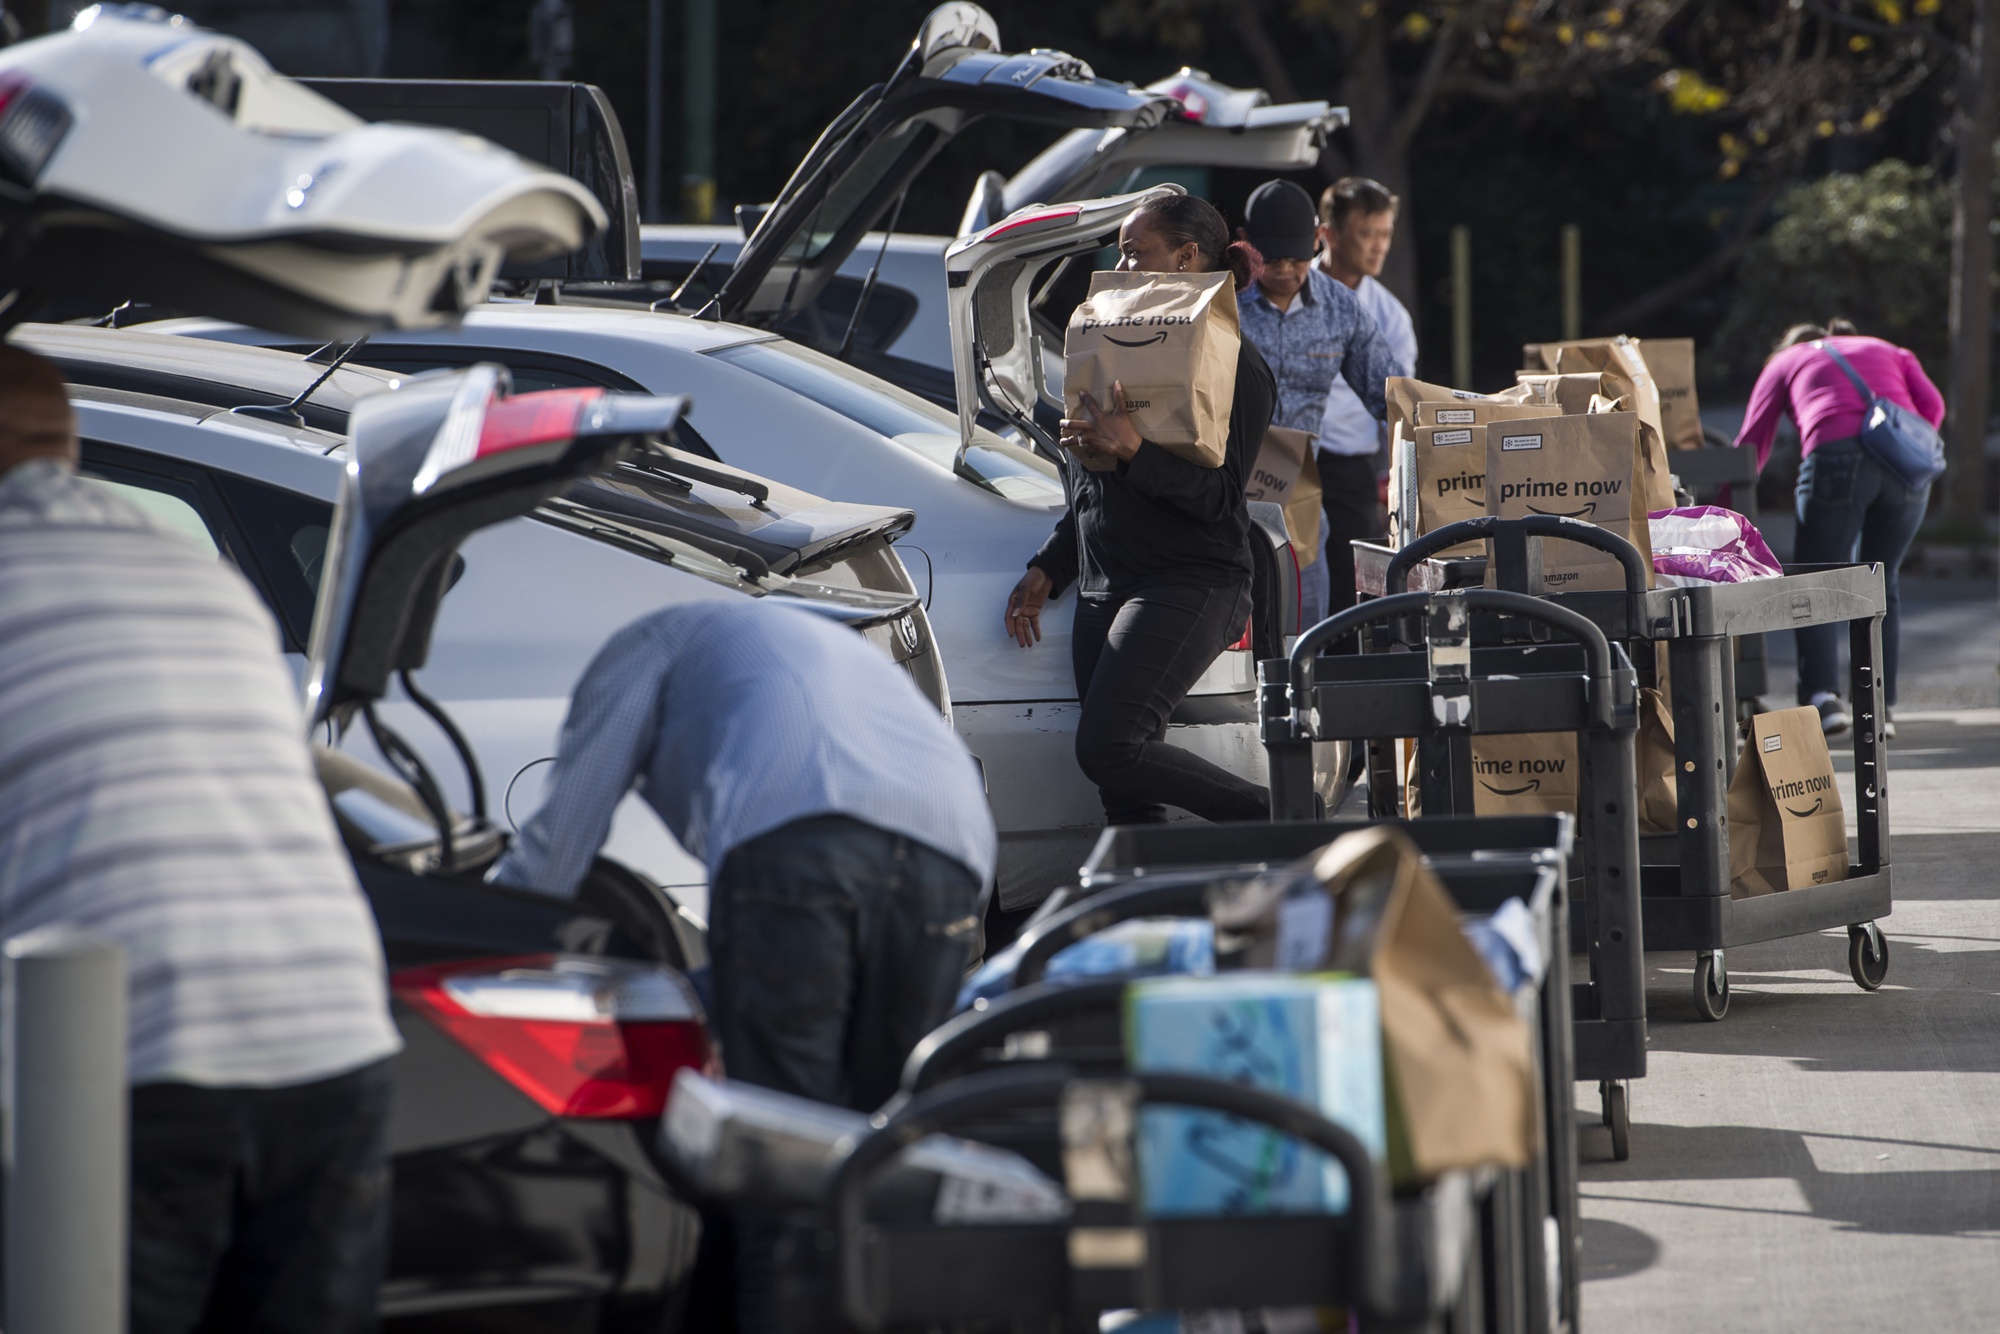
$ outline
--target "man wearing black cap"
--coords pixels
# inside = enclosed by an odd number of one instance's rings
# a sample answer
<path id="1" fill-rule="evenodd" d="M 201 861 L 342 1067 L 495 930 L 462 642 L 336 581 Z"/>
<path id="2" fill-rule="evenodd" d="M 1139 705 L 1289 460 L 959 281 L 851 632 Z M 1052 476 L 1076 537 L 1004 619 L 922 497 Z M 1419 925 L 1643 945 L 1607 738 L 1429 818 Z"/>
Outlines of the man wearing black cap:
<path id="1" fill-rule="evenodd" d="M 1352 290 L 1313 264 L 1319 220 L 1311 195 L 1291 181 L 1273 180 L 1261 185 L 1248 199 L 1243 235 L 1263 256 L 1263 271 L 1238 298 L 1242 330 L 1267 361 L 1276 380 L 1277 402 L 1271 424 L 1318 433 L 1329 390 L 1338 375 L 1378 421 L 1386 418 L 1384 388 L 1387 377 L 1400 372 L 1375 323 Z M 1321 454 L 1321 484 L 1330 506 L 1336 491 L 1364 490 L 1371 503 L 1376 489 L 1372 459 L 1362 460 L 1360 469 L 1344 468 L 1345 460 Z M 1329 573 L 1344 584 L 1330 591 L 1335 609 L 1353 603 L 1352 557 L 1340 561 L 1330 549 L 1329 558 L 1307 569 L 1303 576 L 1314 593 L 1326 588 Z M 1329 598 L 1307 594 L 1307 606 L 1325 607 Z"/>

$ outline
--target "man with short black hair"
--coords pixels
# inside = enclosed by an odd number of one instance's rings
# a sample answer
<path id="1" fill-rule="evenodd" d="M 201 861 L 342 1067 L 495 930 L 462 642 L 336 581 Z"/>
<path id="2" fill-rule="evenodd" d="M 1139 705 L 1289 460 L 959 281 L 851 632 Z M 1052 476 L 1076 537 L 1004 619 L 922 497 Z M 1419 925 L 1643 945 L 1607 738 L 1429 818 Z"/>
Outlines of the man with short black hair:
<path id="1" fill-rule="evenodd" d="M 1418 348 L 1410 313 L 1379 279 L 1393 239 L 1399 199 L 1375 180 L 1348 176 L 1327 187 L 1319 202 L 1319 271 L 1352 292 L 1378 327 L 1392 375 L 1413 374 Z M 1330 387 L 1317 428 L 1330 589 L 1329 614 L 1353 605 L 1355 599 L 1351 542 L 1382 536 L 1378 482 L 1384 438 L 1384 420 L 1338 379 Z"/>
<path id="2" fill-rule="evenodd" d="M 38 357 L 0 345 L 0 810 L 0 938 L 61 924 L 123 947 L 128 967 L 131 1142 L 129 1329 L 137 1334 L 259 1330 L 356 1334 L 376 1327 L 375 1301 L 389 1228 L 389 1058 L 401 1045 L 389 1013 L 381 940 L 314 774 L 300 702 L 272 618 L 237 571 L 77 471 L 77 427 L 59 371 Z"/>
<path id="3" fill-rule="evenodd" d="M 1385 379 L 1398 371 L 1374 322 L 1354 293 L 1312 263 L 1319 233 L 1312 197 L 1293 181 L 1273 180 L 1259 186 L 1247 202 L 1243 235 L 1262 255 L 1262 273 L 1238 298 L 1242 331 L 1270 365 L 1278 393 L 1271 424 L 1308 432 L 1319 431 L 1330 389 L 1341 389 L 1375 420 L 1385 415 Z M 1343 577 L 1351 604 L 1353 583 L 1351 551 L 1344 566 L 1330 562 L 1323 556 L 1301 573 L 1303 625 L 1315 623 L 1325 615 L 1327 576 Z M 1322 470 L 1321 486 L 1330 484 Z"/>

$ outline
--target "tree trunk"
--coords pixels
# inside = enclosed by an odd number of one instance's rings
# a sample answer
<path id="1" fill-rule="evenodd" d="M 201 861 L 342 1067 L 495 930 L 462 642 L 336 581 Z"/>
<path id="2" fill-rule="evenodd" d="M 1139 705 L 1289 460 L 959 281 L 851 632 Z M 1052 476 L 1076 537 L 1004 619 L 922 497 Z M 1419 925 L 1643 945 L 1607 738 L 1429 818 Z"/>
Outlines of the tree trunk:
<path id="1" fill-rule="evenodd" d="M 1994 157 L 1996 84 L 2000 84 L 2000 23 L 1995 0 L 1975 0 L 1968 62 L 1962 73 L 1954 130 L 1957 164 L 1954 192 L 1951 288 L 1949 310 L 1951 338 L 1946 511 L 1951 520 L 1976 527 L 1982 510 L 1984 446 L 1988 416 L 1992 310 Z"/>
<path id="2" fill-rule="evenodd" d="M 1378 181 L 1400 199 L 1395 238 L 1380 279 L 1410 310 L 1414 320 L 1420 320 L 1414 210 L 1411 195 L 1407 145 L 1398 140 L 1399 112 L 1389 64 L 1384 24 L 1378 19 L 1370 24 L 1364 37 L 1357 43 L 1340 92 L 1350 111 L 1354 172 Z"/>

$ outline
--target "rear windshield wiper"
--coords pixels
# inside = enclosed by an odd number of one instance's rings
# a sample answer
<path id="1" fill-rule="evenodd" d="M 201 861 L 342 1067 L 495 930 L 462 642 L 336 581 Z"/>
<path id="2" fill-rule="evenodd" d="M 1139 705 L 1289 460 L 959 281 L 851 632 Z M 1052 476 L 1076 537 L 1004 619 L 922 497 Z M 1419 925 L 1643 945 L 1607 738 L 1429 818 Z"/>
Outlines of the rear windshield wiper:
<path id="1" fill-rule="evenodd" d="M 768 511 L 769 487 L 765 483 L 701 465 L 661 450 L 654 450 L 634 465 L 644 469 L 653 469 L 681 478 L 710 485 L 749 497 L 754 507 Z"/>

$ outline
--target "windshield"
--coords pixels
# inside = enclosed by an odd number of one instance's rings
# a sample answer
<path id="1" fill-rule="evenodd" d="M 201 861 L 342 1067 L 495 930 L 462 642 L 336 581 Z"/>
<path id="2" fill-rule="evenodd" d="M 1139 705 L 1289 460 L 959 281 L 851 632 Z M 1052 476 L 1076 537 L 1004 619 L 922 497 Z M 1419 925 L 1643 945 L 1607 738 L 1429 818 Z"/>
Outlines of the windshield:
<path id="1" fill-rule="evenodd" d="M 960 441 L 958 417 L 941 407 L 832 357 L 787 341 L 771 341 L 734 346 L 711 354 L 771 382 L 785 386 L 948 470 L 953 468 Z M 1009 442 L 985 428 L 976 427 L 958 474 L 1005 498 L 1033 503 L 1060 503 L 1065 497 L 1055 466 L 1028 450 Z"/>

